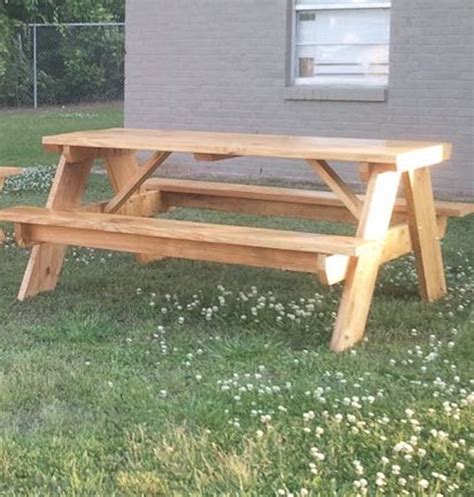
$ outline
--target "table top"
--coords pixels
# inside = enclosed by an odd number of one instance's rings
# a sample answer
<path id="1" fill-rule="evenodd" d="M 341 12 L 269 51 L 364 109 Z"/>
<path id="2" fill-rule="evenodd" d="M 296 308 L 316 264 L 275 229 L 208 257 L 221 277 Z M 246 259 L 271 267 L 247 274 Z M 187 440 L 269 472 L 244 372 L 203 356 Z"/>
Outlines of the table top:
<path id="1" fill-rule="evenodd" d="M 439 142 L 378 140 L 322 137 L 270 135 L 175 130 L 157 130 L 145 129 L 117 128 L 111 129 L 83 131 L 43 137 L 43 145 L 50 149 L 54 147 L 60 148 L 66 146 L 105 149 L 124 149 L 206 154 L 305 159 L 364 162 L 393 165 L 395 169 L 402 171 L 418 167 L 429 166 L 450 159 L 452 144 Z"/>

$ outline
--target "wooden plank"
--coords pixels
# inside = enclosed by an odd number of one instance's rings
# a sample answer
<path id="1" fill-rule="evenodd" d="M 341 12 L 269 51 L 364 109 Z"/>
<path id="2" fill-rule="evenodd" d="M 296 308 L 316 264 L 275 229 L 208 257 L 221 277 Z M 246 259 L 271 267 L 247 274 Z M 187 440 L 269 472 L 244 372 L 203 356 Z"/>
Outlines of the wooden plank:
<path id="1" fill-rule="evenodd" d="M 272 209 L 277 209 L 273 215 L 346 222 L 356 222 L 355 218 L 349 214 L 340 199 L 332 192 L 241 184 L 162 178 L 151 178 L 144 183 L 143 189 L 161 191 L 166 194 L 170 206 L 176 206 L 197 207 L 225 211 L 267 215 L 271 215 Z M 436 216 L 455 217 L 462 217 L 474 213 L 474 203 L 468 203 L 441 201 L 435 201 Z M 406 220 L 407 205 L 405 198 L 398 198 L 395 205 L 392 223 L 397 224 Z M 363 202 L 366 197 L 357 194 L 358 199 Z M 238 210 L 240 201 L 243 205 L 242 210 Z M 289 206 L 287 211 L 285 205 Z"/>
<path id="2" fill-rule="evenodd" d="M 45 243 L 52 242 L 73 244 L 71 245 L 135 253 L 139 251 L 151 258 L 163 258 L 167 257 L 233 264 L 239 264 L 257 267 L 264 267 L 303 272 L 315 272 L 319 255 L 313 252 L 306 252 L 257 247 L 231 245 L 199 241 L 177 240 L 151 237 L 149 236 L 116 232 L 112 233 L 93 230 L 81 230 L 69 227 L 30 225 L 28 229 L 30 241 Z"/>
<path id="3" fill-rule="evenodd" d="M 0 169 L 0 178 L 4 178 L 6 177 L 18 175 L 22 173 L 22 168 L 18 167 L 10 166 L 1 166 Z"/>
<path id="4" fill-rule="evenodd" d="M 75 211 L 63 211 L 32 207 L 17 206 L 6 209 L 0 211 L 0 220 L 30 225 L 53 226 L 110 233 L 124 233 L 132 235 L 153 237 L 159 239 L 181 240 L 237 246 L 244 246 L 282 250 L 288 250 L 293 252 L 334 253 L 357 256 L 373 252 L 373 243 L 369 240 L 346 236 L 326 235 L 238 226 L 221 225 L 163 219 L 138 218 L 133 216 L 125 216 Z"/>
<path id="5" fill-rule="evenodd" d="M 197 153 L 193 155 L 196 161 L 209 162 L 213 162 L 218 161 L 235 158 L 240 157 L 236 155 L 220 154 L 201 154 Z"/>
<path id="6" fill-rule="evenodd" d="M 349 223 L 354 223 L 355 219 L 351 213 L 343 206 L 319 205 L 314 205 L 303 203 L 291 203 L 283 201 L 263 200 L 224 196 L 225 197 L 182 193 L 167 193 L 163 191 L 162 194 L 164 199 L 168 206 L 207 209 L 216 211 L 265 216 L 276 216 L 323 221 L 333 221 Z"/>
<path id="7" fill-rule="evenodd" d="M 108 177 L 114 193 L 118 192 L 136 176 L 139 172 L 139 166 L 135 154 L 132 152 L 124 154 L 112 154 L 105 157 L 105 164 Z"/>
<path id="8" fill-rule="evenodd" d="M 5 180 L 8 176 L 9 177 L 21 174 L 22 170 L 21 168 L 7 166 L 9 167 L 0 167 L 0 192 L 2 191 L 4 186 Z M 1 239 L 0 242 L 1 244 Z"/>
<path id="9" fill-rule="evenodd" d="M 169 157 L 170 153 L 168 152 L 156 152 L 144 165 L 139 168 L 139 170 L 130 181 L 123 186 L 116 194 L 112 200 L 108 203 L 104 210 L 107 213 L 113 213 L 119 210 L 141 186 L 165 160 Z"/>
<path id="10" fill-rule="evenodd" d="M 98 151 L 93 148 L 81 147 L 67 146 L 62 147 L 62 153 L 66 160 L 70 163 L 79 163 L 87 160 L 96 158 L 98 155 Z"/>
<path id="11" fill-rule="evenodd" d="M 143 193 L 137 194 L 131 197 L 117 212 L 117 214 L 131 216 L 149 217 L 158 212 L 165 212 L 167 208 L 164 203 L 164 194 L 158 191 L 149 191 Z M 105 213 L 105 208 L 109 201 L 102 201 L 91 204 L 89 204 L 79 207 L 77 210 L 85 212 L 100 213 Z"/>
<path id="12" fill-rule="evenodd" d="M 413 252 L 413 247 L 411 241 L 409 226 L 405 223 L 389 228 L 385 236 L 381 258 L 381 265 Z M 340 255 L 327 255 L 321 256 L 318 262 L 318 273 L 322 282 L 327 285 L 333 285 L 342 282 L 346 277 L 349 261 L 349 257 Z M 442 238 L 445 236 L 446 228 L 447 218 L 443 217 L 438 217 L 437 222 L 438 237 Z"/>
<path id="13" fill-rule="evenodd" d="M 104 156 L 108 177 L 115 195 L 140 174 L 140 167 L 134 152 L 127 150 L 110 149 L 108 154 Z M 134 198 L 140 194 L 136 194 L 129 199 L 117 212 L 133 215 L 142 215 L 138 211 L 142 206 L 134 202 Z M 153 204 L 154 209 L 152 213 L 144 213 L 145 216 L 152 215 L 156 212 L 163 212 L 165 208 L 160 194 L 159 198 L 162 202 L 157 202 Z M 136 258 L 138 262 L 143 263 L 149 262 L 149 254 L 137 253 Z M 105 208 L 105 204 L 101 211 L 102 213 Z"/>
<path id="14" fill-rule="evenodd" d="M 2 191 L 4 186 L 6 176 L 7 177 L 8 177 L 16 175 L 21 174 L 22 170 L 21 168 L 9 166 L 2 166 L 4 167 L 0 167 L 0 192 Z M 6 237 L 6 236 L 2 229 L 0 227 L 0 245 L 5 241 Z"/>
<path id="15" fill-rule="evenodd" d="M 308 162 L 326 184 L 336 195 L 347 209 L 351 212 L 356 219 L 359 219 L 362 206 L 362 202 L 352 191 L 337 173 L 324 161 L 309 160 Z"/>
<path id="16" fill-rule="evenodd" d="M 346 278 L 331 343 L 332 350 L 338 352 L 345 350 L 361 340 L 363 336 L 372 299 L 383 250 L 383 242 L 390 222 L 398 188 L 400 177 L 398 172 L 373 172 L 369 180 L 366 197 L 356 236 L 377 242 L 378 250 L 360 257 L 351 257 L 348 264 Z"/>
<path id="17" fill-rule="evenodd" d="M 59 244 L 52 241 L 52 243 L 37 245 L 33 247 L 30 257 L 18 295 L 18 300 L 23 300 L 44 291 L 50 291 L 56 287 L 63 264 L 66 249 L 66 245 Z M 61 156 L 47 203 L 46 209 L 73 208 L 79 205 L 86 186 L 86 182 L 92 166 L 93 160 L 89 159 L 79 163 L 68 163 L 65 157 Z"/>
<path id="18" fill-rule="evenodd" d="M 445 296 L 447 289 L 442 253 L 436 225 L 436 215 L 430 171 L 426 168 L 423 168 L 403 174 L 403 181 L 408 208 L 408 217 L 411 233 L 411 237 L 415 253 L 421 295 L 425 300 L 433 301 Z"/>
<path id="19" fill-rule="evenodd" d="M 134 129 L 119 128 L 103 130 L 84 131 L 44 137 L 43 144 L 48 146 L 55 145 L 84 147 L 141 150 L 156 150 L 197 154 L 237 155 L 246 156 L 345 161 L 391 164 L 394 169 L 404 170 L 431 165 L 447 160 L 451 153 L 451 145 L 447 143 L 431 142 L 397 141 L 337 138 L 227 133 L 204 132 L 194 131 Z"/>

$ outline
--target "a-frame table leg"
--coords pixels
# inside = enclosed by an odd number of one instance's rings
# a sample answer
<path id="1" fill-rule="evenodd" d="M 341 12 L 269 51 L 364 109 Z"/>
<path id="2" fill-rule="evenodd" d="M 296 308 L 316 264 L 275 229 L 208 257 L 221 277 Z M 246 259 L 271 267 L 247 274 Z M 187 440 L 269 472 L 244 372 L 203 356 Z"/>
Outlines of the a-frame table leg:
<path id="1" fill-rule="evenodd" d="M 117 150 L 113 151 L 110 151 L 105 158 L 105 163 L 108 177 L 115 195 L 128 186 L 140 173 L 140 166 L 138 162 L 134 151 L 128 151 Z M 136 261 L 144 264 L 156 260 L 162 259 L 162 257 L 155 256 L 148 254 L 140 254 L 136 254 Z M 162 209 L 158 209 L 158 212 L 166 211 L 166 208 L 163 203 Z"/>
<path id="2" fill-rule="evenodd" d="M 400 173 L 392 171 L 379 171 L 373 167 L 370 176 L 366 195 L 356 236 L 371 240 L 380 240 L 380 244 L 376 245 L 373 252 L 358 258 L 352 257 L 349 262 L 346 278 L 331 344 L 331 350 L 338 352 L 343 351 L 362 339 L 365 330 L 367 319 L 373 296 L 383 248 L 383 240 L 389 226 L 395 202 L 400 181 Z"/>
<path id="3" fill-rule="evenodd" d="M 434 301 L 444 296 L 447 290 L 441 247 L 438 233 L 435 208 L 430 171 L 429 168 L 421 168 L 403 173 L 403 181 L 407 206 L 408 219 L 413 248 L 415 253 L 420 290 L 422 298 L 429 301 Z"/>
<path id="4" fill-rule="evenodd" d="M 62 267 L 67 246 L 47 243 L 35 245 L 32 250 L 25 274 L 18 295 L 18 300 L 24 300 L 41 292 L 50 291 L 56 287 Z M 79 162 L 68 162 L 64 154 L 60 160 L 46 206 L 48 209 L 65 210 L 75 208 L 80 204 L 82 198 L 93 161 L 93 157 Z"/>

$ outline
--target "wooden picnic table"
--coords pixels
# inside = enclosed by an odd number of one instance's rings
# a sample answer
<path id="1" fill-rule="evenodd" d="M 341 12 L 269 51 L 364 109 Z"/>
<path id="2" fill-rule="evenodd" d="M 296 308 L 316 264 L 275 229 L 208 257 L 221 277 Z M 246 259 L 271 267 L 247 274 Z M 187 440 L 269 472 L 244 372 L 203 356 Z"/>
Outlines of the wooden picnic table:
<path id="1" fill-rule="evenodd" d="M 450 158 L 451 145 L 444 143 L 201 132 L 170 130 L 111 129 L 62 134 L 43 138 L 44 148 L 61 154 L 56 175 L 45 208 L 14 207 L 0 211 L 0 220 L 15 222 L 17 242 L 33 248 L 18 296 L 21 300 L 55 288 L 62 268 L 66 246 L 74 245 L 132 252 L 143 262 L 168 257 L 172 257 L 276 268 L 318 274 L 327 285 L 345 281 L 331 345 L 333 350 L 342 351 L 360 340 L 363 336 L 379 269 L 381 264 L 415 251 L 422 298 L 431 301 L 441 298 L 447 291 L 440 242 L 449 212 L 460 212 L 462 204 L 435 205 L 429 168 Z M 213 161 L 245 156 L 299 159 L 307 162 L 332 192 L 322 192 L 244 185 L 149 178 L 173 152 L 193 154 L 197 161 Z M 158 219 L 150 217 L 178 205 L 241 212 L 354 222 L 357 226 L 354 236 L 340 236 Z M 111 200 L 95 204 L 80 205 L 92 164 L 95 158 L 102 158 L 115 194 Z M 356 163 L 368 185 L 365 196 L 355 194 L 326 161 L 348 161 Z M 152 151 L 151 157 L 139 165 L 136 151 Z M 404 186 L 405 200 L 396 199 L 400 183 Z"/>

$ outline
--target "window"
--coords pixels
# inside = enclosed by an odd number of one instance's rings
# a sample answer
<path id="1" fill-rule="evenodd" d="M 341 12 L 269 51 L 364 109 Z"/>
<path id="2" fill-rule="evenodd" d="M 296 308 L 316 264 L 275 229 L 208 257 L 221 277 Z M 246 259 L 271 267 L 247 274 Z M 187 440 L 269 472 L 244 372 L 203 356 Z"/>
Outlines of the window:
<path id="1" fill-rule="evenodd" d="M 386 85 L 388 81 L 389 65 L 390 13 L 391 2 L 387 1 L 365 0 L 295 0 L 294 45 L 293 52 L 292 79 L 296 85 L 327 83 L 358 83 L 368 85 Z"/>

